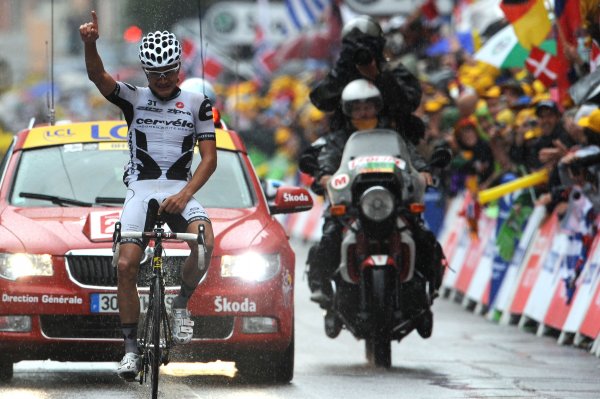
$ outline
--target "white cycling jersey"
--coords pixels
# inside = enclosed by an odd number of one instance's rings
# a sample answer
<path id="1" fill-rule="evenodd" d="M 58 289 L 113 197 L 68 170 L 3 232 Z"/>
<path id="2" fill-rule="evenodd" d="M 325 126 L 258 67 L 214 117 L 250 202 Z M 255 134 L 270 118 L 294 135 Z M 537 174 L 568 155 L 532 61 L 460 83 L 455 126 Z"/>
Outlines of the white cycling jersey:
<path id="1" fill-rule="evenodd" d="M 128 141 L 131 158 L 125 167 L 124 184 L 139 180 L 189 180 L 194 146 L 196 141 L 215 140 L 215 132 L 212 114 L 212 106 L 209 99 L 198 93 L 178 90 L 173 97 L 163 100 L 154 95 L 148 87 L 138 87 L 118 81 L 115 90 L 106 98 L 122 110 L 128 126 Z"/>

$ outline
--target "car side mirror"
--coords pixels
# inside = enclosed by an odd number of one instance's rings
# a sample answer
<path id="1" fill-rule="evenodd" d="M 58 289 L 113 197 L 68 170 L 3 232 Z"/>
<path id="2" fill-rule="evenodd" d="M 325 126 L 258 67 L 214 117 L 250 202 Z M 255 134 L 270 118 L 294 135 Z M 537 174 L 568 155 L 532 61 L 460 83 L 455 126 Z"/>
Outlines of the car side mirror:
<path id="1" fill-rule="evenodd" d="M 282 186 L 277 189 L 273 200 L 269 202 L 269 209 L 271 214 L 281 214 L 301 212 L 306 211 L 311 209 L 313 205 L 313 201 L 311 196 L 307 189 L 299 187 L 289 186 Z"/>

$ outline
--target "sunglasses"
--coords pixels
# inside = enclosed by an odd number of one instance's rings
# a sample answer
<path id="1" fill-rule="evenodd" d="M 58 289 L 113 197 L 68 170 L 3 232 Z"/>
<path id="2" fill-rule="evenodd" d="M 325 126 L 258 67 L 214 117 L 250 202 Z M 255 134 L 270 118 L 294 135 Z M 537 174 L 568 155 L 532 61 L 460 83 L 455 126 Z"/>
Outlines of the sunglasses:
<path id="1" fill-rule="evenodd" d="M 159 79 L 164 78 L 168 78 L 174 76 L 179 70 L 180 66 L 178 65 L 174 67 L 163 71 L 156 71 L 145 69 L 144 70 L 148 78 Z"/>

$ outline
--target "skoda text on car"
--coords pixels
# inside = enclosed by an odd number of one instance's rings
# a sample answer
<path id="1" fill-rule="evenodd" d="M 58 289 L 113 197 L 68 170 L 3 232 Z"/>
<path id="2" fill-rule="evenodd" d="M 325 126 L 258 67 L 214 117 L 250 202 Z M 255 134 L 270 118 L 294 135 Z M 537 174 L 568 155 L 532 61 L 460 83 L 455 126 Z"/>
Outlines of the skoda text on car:
<path id="1" fill-rule="evenodd" d="M 23 360 L 51 359 L 65 361 L 116 361 L 122 356 L 123 346 L 116 296 L 117 275 L 112 263 L 112 235 L 120 214 L 126 190 L 121 178 L 130 153 L 126 141 L 127 127 L 122 120 L 35 127 L 18 133 L 1 165 L 0 206 L 0 380 L 8 381 L 12 376 L 14 363 Z M 250 162 L 243 143 L 235 132 L 217 129 L 218 168 L 209 181 L 195 196 L 209 212 L 215 233 L 215 246 L 210 266 L 188 305 L 195 323 L 193 342 L 179 350 L 180 357 L 198 361 L 236 360 L 238 370 L 252 376 L 269 376 L 278 381 L 289 381 L 293 375 L 294 349 L 294 313 L 293 290 L 295 257 L 282 226 L 273 215 L 310 209 L 312 201 L 307 191 L 299 187 L 268 186 L 271 197 L 267 198 Z M 166 244 L 167 304 L 173 298 L 181 266 L 189 251 L 186 243 Z M 146 250 L 138 282 L 143 317 L 147 302 L 151 248 Z"/>

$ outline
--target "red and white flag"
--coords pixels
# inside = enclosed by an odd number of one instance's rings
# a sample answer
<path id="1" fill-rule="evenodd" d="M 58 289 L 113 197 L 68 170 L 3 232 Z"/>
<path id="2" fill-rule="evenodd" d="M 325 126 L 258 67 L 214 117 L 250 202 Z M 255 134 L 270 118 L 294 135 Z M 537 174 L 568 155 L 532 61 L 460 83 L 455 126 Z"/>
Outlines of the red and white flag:
<path id="1" fill-rule="evenodd" d="M 597 69 L 600 65 L 600 45 L 599 45 L 594 41 L 592 41 L 592 43 L 590 51 L 590 72 L 592 72 Z"/>
<path id="2" fill-rule="evenodd" d="M 183 79 L 191 77 L 201 77 L 209 80 L 210 81 L 215 81 L 224 69 L 226 62 L 216 54 L 205 52 L 205 54 L 201 54 L 200 46 L 195 43 L 191 38 L 182 38 L 182 59 Z"/>
<path id="3" fill-rule="evenodd" d="M 560 67 L 558 58 L 549 53 L 546 52 L 537 47 L 533 47 L 530 52 L 528 59 L 526 61 L 526 68 L 534 77 L 543 83 L 546 87 L 550 87 L 556 84 L 558 73 Z"/>

